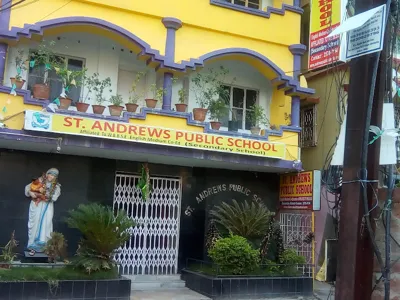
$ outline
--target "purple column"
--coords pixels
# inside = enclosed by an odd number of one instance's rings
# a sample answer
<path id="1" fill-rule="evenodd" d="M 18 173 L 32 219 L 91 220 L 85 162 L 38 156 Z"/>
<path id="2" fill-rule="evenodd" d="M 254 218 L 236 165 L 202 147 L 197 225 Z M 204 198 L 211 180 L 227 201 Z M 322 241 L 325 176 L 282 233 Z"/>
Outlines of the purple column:
<path id="1" fill-rule="evenodd" d="M 8 45 L 4 43 L 0 43 L 0 85 L 4 85 L 4 80 L 5 66 L 7 54 L 8 49 Z"/>
<path id="2" fill-rule="evenodd" d="M 179 19 L 168 17 L 162 19 L 162 22 L 167 29 L 167 33 L 165 51 L 165 59 L 166 57 L 165 65 L 173 65 L 175 60 L 175 44 L 176 30 L 182 27 L 182 23 Z M 163 86 L 164 90 L 162 110 L 171 110 L 172 96 L 172 82 L 173 74 L 165 71 L 164 76 Z"/>
<path id="3" fill-rule="evenodd" d="M 297 81 L 299 81 L 299 76 L 301 72 L 301 59 L 302 55 L 306 52 L 306 46 L 301 44 L 295 44 L 289 46 L 289 50 L 293 55 L 293 78 Z M 291 126 L 300 127 L 300 97 L 298 96 L 292 96 L 291 113 Z"/>
<path id="4" fill-rule="evenodd" d="M 166 72 L 165 74 L 164 72 L 164 77 L 163 86 L 164 90 L 163 99 L 162 109 L 165 110 L 171 110 L 172 96 L 172 82 L 173 74 L 171 73 Z"/>

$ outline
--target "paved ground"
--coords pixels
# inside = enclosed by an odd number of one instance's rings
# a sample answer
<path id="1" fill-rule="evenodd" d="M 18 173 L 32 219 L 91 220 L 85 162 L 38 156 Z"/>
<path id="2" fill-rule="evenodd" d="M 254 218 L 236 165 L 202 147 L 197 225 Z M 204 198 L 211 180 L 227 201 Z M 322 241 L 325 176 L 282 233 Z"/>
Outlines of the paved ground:
<path id="1" fill-rule="evenodd" d="M 182 289 L 177 289 L 154 291 L 132 291 L 131 300 L 209 300 L 210 298 L 204 296 L 186 288 Z M 315 281 L 314 297 L 294 297 L 290 298 L 286 297 L 269 298 L 264 300 L 329 300 L 334 300 L 334 288 L 328 284 Z M 241 299 L 231 299 L 234 300 L 243 300 Z M 258 300 L 262 300 L 264 299 L 256 299 Z"/>

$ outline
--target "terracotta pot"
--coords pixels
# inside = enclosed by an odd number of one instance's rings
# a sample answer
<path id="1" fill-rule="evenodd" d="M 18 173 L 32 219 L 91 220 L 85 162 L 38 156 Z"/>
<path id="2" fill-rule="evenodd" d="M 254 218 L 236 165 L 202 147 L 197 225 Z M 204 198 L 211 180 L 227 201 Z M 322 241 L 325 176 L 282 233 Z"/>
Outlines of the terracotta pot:
<path id="1" fill-rule="evenodd" d="M 77 111 L 85 113 L 87 112 L 89 105 L 89 104 L 81 102 L 77 102 L 76 105 Z"/>
<path id="2" fill-rule="evenodd" d="M 37 99 L 44 100 L 48 100 L 50 96 L 50 88 L 48 85 L 44 84 L 37 84 L 33 85 L 33 97 Z"/>
<path id="3" fill-rule="evenodd" d="M 130 103 L 126 103 L 125 105 L 128 112 L 135 113 L 138 107 L 138 104 Z"/>
<path id="4" fill-rule="evenodd" d="M 193 111 L 194 120 L 202 122 L 204 122 L 206 115 L 208 111 L 208 109 L 200 108 L 194 108 Z"/>
<path id="5" fill-rule="evenodd" d="M 25 84 L 25 80 L 16 80 L 16 78 L 10 78 L 12 86 L 13 85 L 15 84 L 16 85 L 16 89 L 22 89 L 23 85 Z"/>
<path id="6" fill-rule="evenodd" d="M 186 112 L 188 104 L 187 106 L 187 104 L 179 103 L 180 104 L 175 104 L 176 108 L 176 111 L 179 112 Z"/>
<path id="7" fill-rule="evenodd" d="M 214 130 L 219 130 L 221 126 L 221 122 L 215 121 L 211 121 L 210 124 L 211 124 L 211 128 Z"/>
<path id="8" fill-rule="evenodd" d="M 260 130 L 262 130 L 258 127 L 251 127 L 251 128 L 250 130 L 253 135 L 260 135 Z"/>
<path id="9" fill-rule="evenodd" d="M 111 116 L 120 116 L 122 112 L 124 107 L 122 106 L 112 105 L 107 106 L 109 107 L 109 111 Z"/>
<path id="10" fill-rule="evenodd" d="M 59 97 L 60 103 L 59 109 L 67 110 L 70 106 L 72 102 L 72 99 L 68 98 Z"/>
<path id="11" fill-rule="evenodd" d="M 149 108 L 155 108 L 157 104 L 158 100 L 152 99 L 145 99 L 146 103 L 146 106 Z"/>
<path id="12" fill-rule="evenodd" d="M 105 110 L 105 106 L 101 105 L 92 105 L 93 113 L 96 114 L 101 114 L 99 115 L 103 114 L 104 110 Z"/>

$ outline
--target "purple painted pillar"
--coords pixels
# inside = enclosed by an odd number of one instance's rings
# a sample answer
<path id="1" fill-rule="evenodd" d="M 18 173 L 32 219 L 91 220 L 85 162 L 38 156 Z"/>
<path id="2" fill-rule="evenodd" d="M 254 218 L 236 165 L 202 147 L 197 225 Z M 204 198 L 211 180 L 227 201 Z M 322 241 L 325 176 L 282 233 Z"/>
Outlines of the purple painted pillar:
<path id="1" fill-rule="evenodd" d="M 0 85 L 4 85 L 4 81 L 5 67 L 6 60 L 8 48 L 8 45 L 4 43 L 0 43 Z"/>
<path id="2" fill-rule="evenodd" d="M 167 34 L 165 50 L 165 54 L 166 60 L 165 65 L 173 65 L 175 58 L 175 44 L 176 30 L 182 27 L 182 23 L 179 19 L 167 17 L 162 19 L 162 22 L 167 29 Z M 172 82 L 173 74 L 169 72 L 165 72 L 164 76 L 163 86 L 164 90 L 162 110 L 171 110 L 172 96 Z"/>
<path id="3" fill-rule="evenodd" d="M 301 71 L 301 58 L 307 49 L 305 45 L 299 44 L 289 45 L 289 49 L 293 56 L 293 78 L 297 81 L 299 80 L 299 76 Z M 291 126 L 300 127 L 300 97 L 298 96 L 292 96 L 291 115 Z"/>

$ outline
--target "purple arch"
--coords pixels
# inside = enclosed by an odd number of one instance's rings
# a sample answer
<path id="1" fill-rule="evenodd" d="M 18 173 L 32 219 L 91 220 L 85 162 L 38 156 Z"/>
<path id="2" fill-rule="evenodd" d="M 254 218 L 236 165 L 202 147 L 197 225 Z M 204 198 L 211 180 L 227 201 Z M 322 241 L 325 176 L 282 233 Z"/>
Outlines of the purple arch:
<path id="1" fill-rule="evenodd" d="M 75 17 L 69 17 L 53 19 L 39 22 L 32 25 L 30 24 L 25 24 L 23 28 L 16 27 L 12 27 L 11 30 L 0 30 L 0 38 L 10 39 L 19 41 L 20 37 L 30 38 L 34 35 L 43 35 L 44 30 L 63 26 L 74 25 L 85 25 L 98 27 L 113 32 L 134 43 L 141 49 L 140 55 L 149 55 L 153 61 L 164 62 L 164 56 L 160 55 L 159 51 L 151 48 L 150 45 L 129 31 L 119 26 L 105 20 L 96 18 L 79 16 Z"/>

